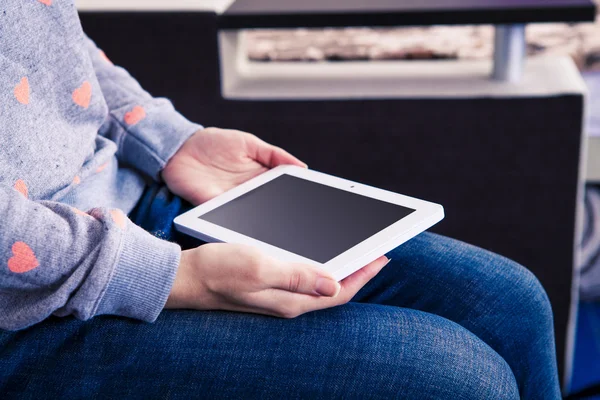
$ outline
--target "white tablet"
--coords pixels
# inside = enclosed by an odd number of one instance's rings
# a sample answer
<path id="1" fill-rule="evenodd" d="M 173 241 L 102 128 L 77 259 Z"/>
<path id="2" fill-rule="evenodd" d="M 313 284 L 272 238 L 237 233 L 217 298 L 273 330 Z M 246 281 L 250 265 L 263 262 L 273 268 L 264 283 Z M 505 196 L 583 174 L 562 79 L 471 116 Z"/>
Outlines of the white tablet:
<path id="1" fill-rule="evenodd" d="M 180 231 L 208 242 L 224 242 L 251 245 L 278 259 L 309 264 L 323 268 L 339 281 L 422 232 L 444 218 L 444 211 L 441 205 L 410 197 L 295 166 L 286 165 L 274 168 L 179 216 L 174 221 L 176 228 Z"/>

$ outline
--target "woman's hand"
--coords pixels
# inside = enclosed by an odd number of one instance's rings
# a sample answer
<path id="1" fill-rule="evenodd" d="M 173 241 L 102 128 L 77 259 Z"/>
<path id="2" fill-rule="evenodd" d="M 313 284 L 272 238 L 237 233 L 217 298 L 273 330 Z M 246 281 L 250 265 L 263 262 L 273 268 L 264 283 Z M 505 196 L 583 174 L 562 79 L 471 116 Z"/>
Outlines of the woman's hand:
<path id="1" fill-rule="evenodd" d="M 306 165 L 282 149 L 266 143 L 255 136 L 241 131 L 212 128 L 206 128 L 196 133 L 188 139 L 166 165 L 162 172 L 162 178 L 172 192 L 187 200 L 194 205 L 202 203 L 278 165 L 289 164 L 306 167 Z"/>
<path id="2" fill-rule="evenodd" d="M 205 244 L 195 249 L 183 251 L 180 264 L 166 308 L 183 308 L 205 310 L 226 310 L 262 314 L 286 318 L 292 318 L 311 311 L 332 307 L 346 303 L 371 279 L 387 264 L 388 260 L 383 256 L 343 280 L 341 285 L 325 272 L 315 267 L 303 264 L 278 261 L 249 246 L 221 243 Z"/>

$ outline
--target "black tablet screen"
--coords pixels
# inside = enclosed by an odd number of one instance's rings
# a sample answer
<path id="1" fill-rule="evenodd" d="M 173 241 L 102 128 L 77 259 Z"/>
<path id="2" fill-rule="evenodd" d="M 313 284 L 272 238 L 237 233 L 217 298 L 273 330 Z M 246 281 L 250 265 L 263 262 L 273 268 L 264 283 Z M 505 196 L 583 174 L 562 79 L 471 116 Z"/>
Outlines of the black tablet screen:
<path id="1" fill-rule="evenodd" d="M 371 236 L 410 214 L 415 210 L 360 195 L 285 174 L 283 174 L 261 186 L 199 217 L 199 218 L 321 263 L 325 263 Z"/>

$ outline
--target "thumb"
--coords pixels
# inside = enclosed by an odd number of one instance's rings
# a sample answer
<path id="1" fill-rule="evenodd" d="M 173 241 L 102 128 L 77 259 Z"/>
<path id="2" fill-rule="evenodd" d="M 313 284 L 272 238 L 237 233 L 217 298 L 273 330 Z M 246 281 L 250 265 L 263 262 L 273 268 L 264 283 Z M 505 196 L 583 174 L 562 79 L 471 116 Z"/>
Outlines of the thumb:
<path id="1" fill-rule="evenodd" d="M 336 280 L 324 271 L 310 265 L 295 263 L 283 263 L 277 268 L 275 268 L 269 279 L 266 283 L 271 287 L 291 292 L 296 293 L 334 297 L 340 292 L 341 286 Z"/>
<path id="2" fill-rule="evenodd" d="M 304 168 L 308 168 L 307 164 L 301 161 L 286 151 L 276 146 L 272 146 L 272 153 L 270 167 L 273 168 L 279 165 L 289 164 L 290 165 L 295 165 Z"/>
<path id="3" fill-rule="evenodd" d="M 289 164 L 307 168 L 306 164 L 284 150 L 278 147 L 265 142 L 253 135 L 248 137 L 254 150 L 253 153 L 255 160 L 261 164 L 269 168 L 273 168 L 279 165 Z"/>

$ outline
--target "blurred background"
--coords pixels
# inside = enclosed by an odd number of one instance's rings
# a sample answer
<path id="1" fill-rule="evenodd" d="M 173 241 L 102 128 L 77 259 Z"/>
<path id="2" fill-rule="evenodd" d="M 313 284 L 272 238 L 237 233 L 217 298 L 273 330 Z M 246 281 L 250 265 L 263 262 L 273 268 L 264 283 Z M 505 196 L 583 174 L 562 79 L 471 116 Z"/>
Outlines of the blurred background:
<path id="1" fill-rule="evenodd" d="M 494 52 L 494 27 L 490 25 L 476 26 L 442 26 L 399 28 L 353 28 L 257 30 L 248 32 L 248 56 L 250 60 L 266 62 L 291 61 L 300 62 L 374 60 L 462 60 L 491 59 Z M 600 58 L 600 23 L 563 24 L 549 23 L 531 25 L 526 32 L 528 56 L 568 55 L 572 57 L 583 72 L 599 70 Z"/>

